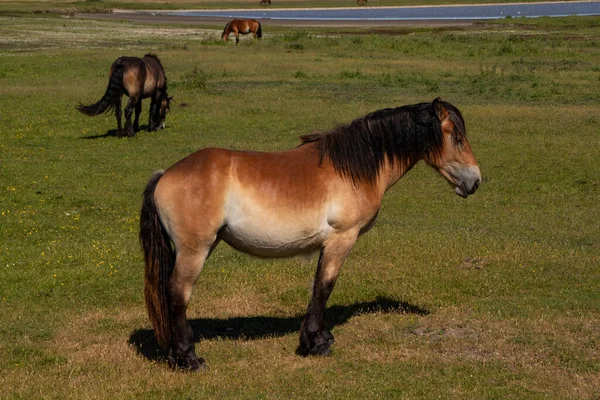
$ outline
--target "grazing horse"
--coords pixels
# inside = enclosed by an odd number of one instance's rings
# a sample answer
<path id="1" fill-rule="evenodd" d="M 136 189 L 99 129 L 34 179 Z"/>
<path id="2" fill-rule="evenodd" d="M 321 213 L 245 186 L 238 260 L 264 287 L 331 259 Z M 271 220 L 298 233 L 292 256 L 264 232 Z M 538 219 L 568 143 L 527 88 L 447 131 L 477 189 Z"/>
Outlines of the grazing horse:
<path id="1" fill-rule="evenodd" d="M 438 98 L 432 102 L 376 111 L 327 133 L 302 136 L 300 145 L 287 151 L 269 152 L 236 151 L 216 148 L 202 149 L 179 161 L 165 171 L 156 172 L 144 190 L 140 222 L 140 237 L 145 259 L 145 296 L 147 309 L 158 343 L 170 348 L 168 360 L 171 366 L 192 370 L 201 367 L 205 361 L 195 355 L 192 330 L 186 319 L 186 311 L 193 287 L 206 260 L 221 240 L 240 251 L 261 257 L 287 257 L 303 253 L 320 252 L 310 303 L 300 331 L 300 342 L 297 352 L 302 355 L 329 355 L 334 336 L 326 329 L 324 317 L 325 307 L 343 263 L 359 236 L 372 227 L 379 212 L 384 193 L 419 161 L 423 160 L 442 174 L 463 198 L 473 194 L 481 182 L 480 170 L 467 140 L 463 117 L 458 109 Z"/>
<path id="2" fill-rule="evenodd" d="M 110 69 L 108 86 L 104 95 L 97 103 L 89 105 L 80 104 L 76 109 L 89 116 L 95 116 L 114 109 L 118 127 L 117 136 L 124 136 L 133 137 L 139 129 L 139 116 L 141 112 L 142 99 L 151 98 L 151 104 L 149 114 L 148 132 L 164 128 L 166 115 L 170 108 L 171 97 L 167 95 L 167 81 L 162 64 L 156 55 L 146 54 L 143 58 L 122 56 L 116 59 Z M 122 129 L 121 118 L 121 98 L 124 93 L 129 99 L 125 108 L 125 133 Z M 131 116 L 135 108 L 135 118 L 132 125 Z"/>
<path id="3" fill-rule="evenodd" d="M 222 34 L 222 40 L 227 41 L 230 34 L 233 32 L 236 38 L 236 44 L 240 43 L 239 42 L 239 34 L 247 34 L 252 33 L 254 38 L 262 39 L 262 28 L 260 22 L 253 19 L 234 19 L 226 24 Z"/>
<path id="4" fill-rule="evenodd" d="M 356 3 L 359 4 L 365 4 L 369 1 L 367 0 L 357 0 Z"/>
<path id="5" fill-rule="evenodd" d="M 269 4 L 267 5 L 271 5 L 271 0 L 260 0 L 260 4 L 258 5 L 262 6 L 263 4 L 265 5 Z"/>

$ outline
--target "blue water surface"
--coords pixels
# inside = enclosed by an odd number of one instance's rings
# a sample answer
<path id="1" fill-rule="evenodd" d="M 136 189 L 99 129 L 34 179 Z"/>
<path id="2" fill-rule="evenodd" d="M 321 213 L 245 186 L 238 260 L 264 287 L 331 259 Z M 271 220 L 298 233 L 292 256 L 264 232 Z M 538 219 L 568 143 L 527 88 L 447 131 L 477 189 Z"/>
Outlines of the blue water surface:
<path id="1" fill-rule="evenodd" d="M 581 16 L 600 15 L 600 1 L 584 2 L 573 2 L 533 3 L 472 5 L 454 6 L 392 7 L 369 7 L 310 10 L 312 9 L 296 10 L 277 9 L 271 10 L 262 9 L 258 10 L 200 11 L 171 12 L 167 15 L 211 17 L 269 19 L 296 20 L 391 20 L 464 20 L 497 19 L 509 17 L 534 17 L 549 16 L 554 17 L 576 15 Z"/>

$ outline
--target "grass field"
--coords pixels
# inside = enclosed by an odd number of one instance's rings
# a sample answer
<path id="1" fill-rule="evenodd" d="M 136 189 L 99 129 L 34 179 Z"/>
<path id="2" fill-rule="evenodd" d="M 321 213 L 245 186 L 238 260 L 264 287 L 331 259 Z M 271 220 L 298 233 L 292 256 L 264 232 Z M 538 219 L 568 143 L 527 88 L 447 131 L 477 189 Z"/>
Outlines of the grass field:
<path id="1" fill-rule="evenodd" d="M 600 157 L 600 18 L 516 19 L 458 29 L 312 29 L 264 27 L 265 37 L 260 43 L 245 38 L 238 46 L 217 40 L 222 27 L 151 26 L 120 22 L 98 22 L 50 15 L 0 16 L 0 398 L 286 399 L 347 398 L 430 399 L 600 399 Z M 376 227 L 360 239 L 346 263 L 329 303 L 328 318 L 336 339 L 331 358 L 303 358 L 295 355 L 300 322 L 307 305 L 316 259 L 259 260 L 237 253 L 222 243 L 212 256 L 199 278 L 188 314 L 196 331 L 198 354 L 206 358 L 210 369 L 193 375 L 170 371 L 162 360 L 143 307 L 142 258 L 137 239 L 141 193 L 150 175 L 201 147 L 218 146 L 238 149 L 275 150 L 297 146 L 299 135 L 336 126 L 377 109 L 433 100 L 437 95 L 459 107 L 465 116 L 469 139 L 480 164 L 485 183 L 473 197 L 463 200 L 431 169 L 419 164 L 387 194 Z M 116 123 L 112 115 L 89 118 L 75 111 L 77 103 L 97 101 L 105 91 L 109 65 L 122 54 L 141 56 L 148 51 L 161 56 L 175 101 L 164 131 L 122 140 L 112 136 Z M 148 105 L 145 101 L 142 120 L 145 127 Z"/>

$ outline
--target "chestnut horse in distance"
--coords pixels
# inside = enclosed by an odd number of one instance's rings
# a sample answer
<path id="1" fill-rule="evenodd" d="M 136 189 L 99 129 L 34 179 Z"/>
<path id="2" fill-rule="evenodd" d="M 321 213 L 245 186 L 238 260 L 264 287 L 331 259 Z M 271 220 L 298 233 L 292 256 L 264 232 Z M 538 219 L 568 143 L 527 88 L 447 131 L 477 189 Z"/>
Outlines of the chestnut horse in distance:
<path id="1" fill-rule="evenodd" d="M 170 349 L 168 359 L 172 367 L 193 370 L 202 367 L 205 361 L 196 357 L 192 330 L 186 319 L 186 311 L 194 285 L 207 259 L 221 240 L 242 252 L 261 257 L 287 257 L 305 253 L 320 252 L 310 303 L 300 331 L 300 342 L 297 352 L 302 355 L 329 355 L 334 338 L 325 325 L 325 308 L 343 263 L 360 235 L 368 231 L 375 223 L 384 193 L 422 159 L 444 176 L 458 195 L 465 198 L 475 192 L 481 181 L 480 170 L 467 140 L 464 120 L 458 108 L 437 98 L 432 102 L 376 111 L 327 133 L 303 136 L 300 145 L 287 151 L 267 152 L 236 151 L 216 148 L 201 149 L 176 163 L 165 171 L 159 171 L 150 179 L 144 192 L 140 221 L 140 237 L 145 259 L 145 296 L 147 309 L 158 343 Z"/>
<path id="2" fill-rule="evenodd" d="M 262 38 L 262 28 L 260 22 L 253 19 L 234 19 L 226 24 L 222 34 L 222 40 L 227 41 L 230 34 L 233 33 L 236 39 L 236 44 L 240 43 L 239 42 L 239 34 L 247 34 L 252 33 L 253 37 L 258 39 Z"/>
<path id="3" fill-rule="evenodd" d="M 114 109 L 118 127 L 117 135 L 133 137 L 139 129 L 139 118 L 141 111 L 142 99 L 151 98 L 149 116 L 148 131 L 153 131 L 164 128 L 166 115 L 170 108 L 170 102 L 172 98 L 167 95 L 167 79 L 162 64 L 156 55 L 146 54 L 143 58 L 122 56 L 116 59 L 110 69 L 108 86 L 104 95 L 98 102 L 90 105 L 80 104 L 76 109 L 89 116 L 99 115 Z M 125 108 L 125 129 L 123 132 L 121 120 L 122 116 L 121 105 L 122 94 L 128 95 L 129 99 Z M 135 108 L 135 118 L 132 124 L 131 117 Z"/>

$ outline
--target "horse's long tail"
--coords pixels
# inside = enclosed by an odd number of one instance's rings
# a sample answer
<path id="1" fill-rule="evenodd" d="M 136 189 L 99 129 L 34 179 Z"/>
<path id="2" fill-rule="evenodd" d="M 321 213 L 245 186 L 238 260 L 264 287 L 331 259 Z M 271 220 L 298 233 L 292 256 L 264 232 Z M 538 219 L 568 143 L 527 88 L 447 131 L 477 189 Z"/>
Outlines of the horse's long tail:
<path id="1" fill-rule="evenodd" d="M 93 116 L 101 114 L 115 108 L 116 100 L 122 96 L 123 79 L 124 67 L 122 64 L 118 63 L 113 68 L 106 91 L 102 98 L 96 103 L 89 105 L 80 104 L 77 108 L 79 111 L 89 116 Z"/>
<path id="2" fill-rule="evenodd" d="M 257 37 L 258 38 L 262 38 L 262 27 L 260 23 L 261 22 L 258 22 Z"/>
<path id="3" fill-rule="evenodd" d="M 171 319 L 168 301 L 168 287 L 169 279 L 173 270 L 175 261 L 175 253 L 168 235 L 160 220 L 154 198 L 155 188 L 165 171 L 159 171 L 149 181 L 144 192 L 140 218 L 140 232 L 139 237 L 143 249 L 145 262 L 144 285 L 145 300 L 149 318 L 153 326 L 156 338 L 159 344 L 163 347 L 170 343 L 170 325 Z"/>

